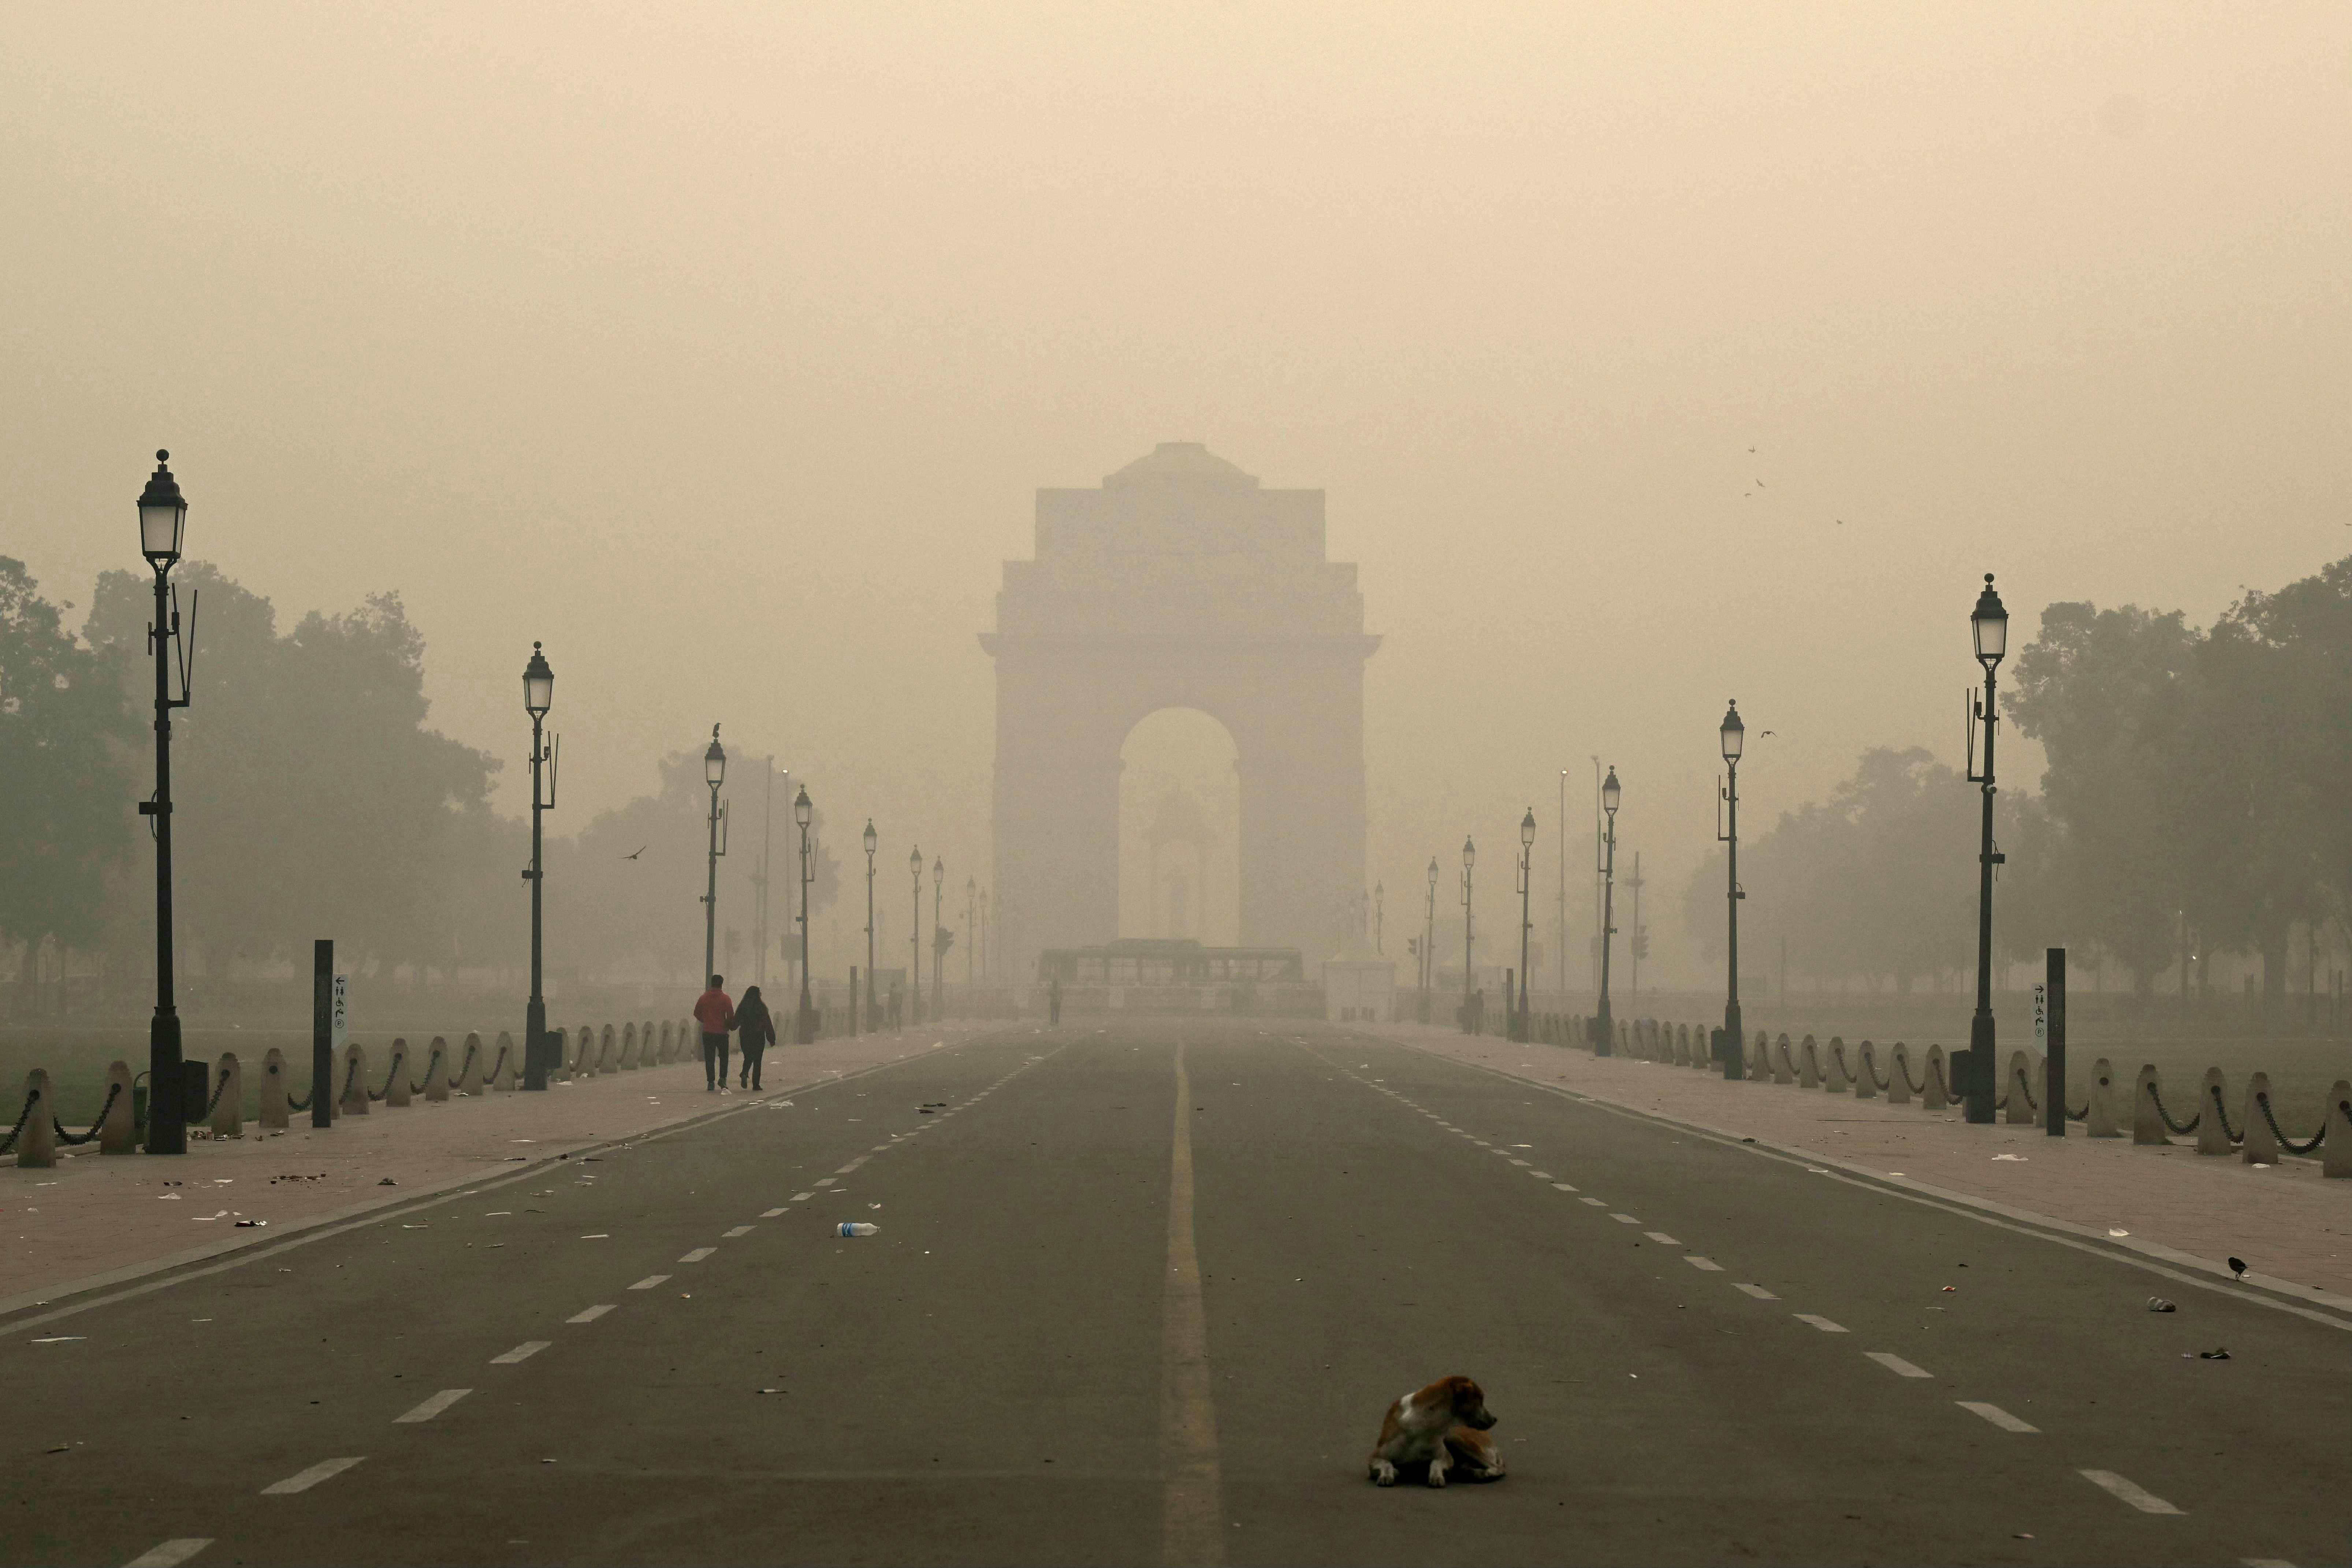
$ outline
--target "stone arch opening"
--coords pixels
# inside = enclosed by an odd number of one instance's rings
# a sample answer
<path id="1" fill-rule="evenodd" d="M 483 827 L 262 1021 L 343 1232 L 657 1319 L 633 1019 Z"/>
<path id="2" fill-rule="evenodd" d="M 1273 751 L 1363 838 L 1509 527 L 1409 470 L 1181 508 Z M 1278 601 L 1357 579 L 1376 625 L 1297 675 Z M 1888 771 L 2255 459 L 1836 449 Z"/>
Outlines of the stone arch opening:
<path id="1" fill-rule="evenodd" d="M 1240 804 L 1237 743 L 1225 725 L 1206 711 L 1189 707 L 1159 709 L 1129 729 L 1119 751 L 1118 936 L 1192 940 L 1215 947 L 1240 943 Z"/>

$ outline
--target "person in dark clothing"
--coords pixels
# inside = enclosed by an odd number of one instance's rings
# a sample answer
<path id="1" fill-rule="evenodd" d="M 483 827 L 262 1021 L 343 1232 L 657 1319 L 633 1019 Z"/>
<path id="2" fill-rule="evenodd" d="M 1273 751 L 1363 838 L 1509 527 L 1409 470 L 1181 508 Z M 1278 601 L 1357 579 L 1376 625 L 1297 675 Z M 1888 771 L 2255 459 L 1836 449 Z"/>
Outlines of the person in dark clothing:
<path id="1" fill-rule="evenodd" d="M 761 1089 L 761 1072 L 763 1050 L 777 1038 L 774 1023 L 757 985 L 747 988 L 732 1016 L 741 1055 L 740 1087 L 751 1089 Z"/>
<path id="2" fill-rule="evenodd" d="M 700 1028 L 708 1092 L 722 1090 L 728 1073 L 728 1033 L 735 1016 L 732 1003 L 722 989 L 723 976 L 711 974 L 708 989 L 698 999 L 691 1011 Z"/>

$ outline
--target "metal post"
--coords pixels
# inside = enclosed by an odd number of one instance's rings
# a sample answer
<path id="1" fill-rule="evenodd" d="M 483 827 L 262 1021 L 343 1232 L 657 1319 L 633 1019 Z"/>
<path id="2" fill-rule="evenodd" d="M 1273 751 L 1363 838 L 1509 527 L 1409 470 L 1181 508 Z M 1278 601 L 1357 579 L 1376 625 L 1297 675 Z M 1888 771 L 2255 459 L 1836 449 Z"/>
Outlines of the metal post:
<path id="1" fill-rule="evenodd" d="M 1525 1042 L 1529 1033 L 1527 1025 L 1528 1006 L 1528 961 L 1531 928 L 1532 847 L 1524 845 L 1518 862 L 1519 889 L 1522 894 L 1522 945 L 1511 1037 Z"/>
<path id="2" fill-rule="evenodd" d="M 869 818 L 866 853 L 868 861 L 867 877 L 868 910 L 865 931 L 867 941 L 866 963 L 866 1010 L 869 1032 L 876 1030 L 877 1006 L 877 1000 L 875 976 L 876 947 L 875 878 L 876 872 L 875 851 L 870 837 L 872 826 Z"/>
<path id="3" fill-rule="evenodd" d="M 156 1001 L 151 1023 L 150 1086 L 146 1152 L 184 1154 L 186 1147 L 181 1024 L 175 1009 L 172 858 L 172 802 L 170 784 L 170 710 L 176 703 L 170 695 L 169 647 L 178 631 L 177 616 L 167 605 L 168 563 L 156 565 L 154 586 L 155 619 L 149 635 L 154 656 L 155 794 L 141 809 L 152 818 L 156 847 Z"/>
<path id="4" fill-rule="evenodd" d="M 1614 1035 L 1610 994 L 1611 964 L 1613 931 L 1613 884 L 1614 820 L 1612 812 L 1608 815 L 1604 836 L 1603 897 L 1601 944 L 1600 986 L 1593 1047 L 1596 1057 L 1613 1056 Z"/>
<path id="5" fill-rule="evenodd" d="M 2048 1136 L 2063 1138 L 2066 1133 L 2066 1058 L 2065 1017 L 2066 950 L 2053 946 L 2046 950 L 2046 1016 L 2047 1047 L 2044 1077 L 2045 1130 Z"/>
<path id="6" fill-rule="evenodd" d="M 332 1018 L 333 943 L 331 939 L 314 940 L 313 1033 L 311 1057 L 311 1124 L 315 1130 L 332 1126 L 334 1095 L 332 1091 L 333 1070 Z"/>
<path id="7" fill-rule="evenodd" d="M 706 905 L 706 945 L 703 975 L 705 982 L 715 971 L 716 861 L 719 854 L 719 786 L 709 785 L 710 805 L 708 821 L 707 890 L 703 900 Z"/>
<path id="8" fill-rule="evenodd" d="M 944 968 L 944 952 L 935 952 L 934 977 L 934 1018 L 945 1018 L 943 972 Z M 943 878 L 935 874 L 934 913 L 934 924 L 935 933 L 941 929 L 943 888 Z"/>
<path id="9" fill-rule="evenodd" d="M 809 893 L 811 879 L 811 858 L 807 823 L 800 823 L 798 919 L 801 926 L 801 978 L 797 1037 L 800 1044 L 807 1045 L 814 1042 L 815 1021 L 811 991 L 809 911 Z"/>
<path id="10" fill-rule="evenodd" d="M 1994 867 L 2003 859 L 1994 850 L 1994 744 L 1997 727 L 1995 669 L 1988 665 L 1980 715 L 1984 727 L 1983 771 L 1974 780 L 1981 784 L 1981 830 L 1977 1006 L 1972 1019 L 1969 1069 L 1965 1118 L 1970 1123 L 1990 1123 L 1995 1120 L 1996 1032 L 1991 1003 L 1992 966 L 1992 895 Z"/>
<path id="11" fill-rule="evenodd" d="M 922 1021 L 922 992 L 919 965 L 920 947 L 920 905 L 921 858 L 918 846 L 910 858 L 912 872 L 912 890 L 910 942 L 911 965 L 907 1005 L 908 1023 L 919 1026 Z"/>
<path id="12" fill-rule="evenodd" d="M 1418 1021 L 1424 1026 L 1432 1022 L 1430 1017 L 1434 971 L 1433 961 L 1434 894 L 1438 876 L 1433 857 L 1429 869 L 1424 935 L 1422 945 L 1421 993 Z"/>
<path id="13" fill-rule="evenodd" d="M 1738 901 L 1745 896 L 1739 886 L 1737 860 L 1738 844 L 1737 819 L 1737 759 L 1727 759 L 1727 782 L 1723 795 L 1727 810 L 1727 831 L 1723 837 L 1728 847 L 1727 892 L 1728 968 L 1727 1001 L 1725 1008 L 1723 1072 L 1726 1079 L 1744 1079 L 1745 1056 L 1744 1026 L 1738 991 Z"/>
<path id="14" fill-rule="evenodd" d="M 1472 909 L 1473 879 L 1471 866 L 1465 864 L 1462 883 L 1462 900 L 1465 921 L 1465 963 L 1463 1027 L 1466 1034 L 1473 1029 L 1472 1011 L 1474 966 L 1472 962 L 1474 932 Z"/>

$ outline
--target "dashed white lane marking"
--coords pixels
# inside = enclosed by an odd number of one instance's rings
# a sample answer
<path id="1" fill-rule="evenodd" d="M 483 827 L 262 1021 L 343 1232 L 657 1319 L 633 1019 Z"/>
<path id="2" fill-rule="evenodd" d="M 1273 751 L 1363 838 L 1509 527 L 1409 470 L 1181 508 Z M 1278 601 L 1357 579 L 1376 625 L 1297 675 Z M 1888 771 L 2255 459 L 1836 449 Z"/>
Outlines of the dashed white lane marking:
<path id="1" fill-rule="evenodd" d="M 1558 1190 L 1571 1193 L 1579 1192 L 1579 1189 L 1570 1184 L 1554 1182 L 1553 1186 Z"/>
<path id="2" fill-rule="evenodd" d="M 1551 1173 L 1540 1171 L 1531 1170 L 1528 1173 L 1533 1178 L 1549 1182 L 1553 1179 Z"/>
<path id="3" fill-rule="evenodd" d="M 786 1211 L 785 1207 L 778 1206 L 762 1212 L 761 1217 L 766 1219 L 778 1217 L 783 1215 Z"/>
<path id="4" fill-rule="evenodd" d="M 811 1192 L 795 1193 L 789 1201 L 795 1203 L 805 1201 L 814 1194 Z"/>
<path id="5" fill-rule="evenodd" d="M 2284 1559 L 2263 1558 L 2250 1558 L 2241 1559 L 2242 1568 L 2295 1568 L 2294 1564 Z"/>
<path id="6" fill-rule="evenodd" d="M 1612 1212 L 1609 1217 L 1617 1222 L 1631 1225 L 1637 1225 L 1641 1223 L 1637 1217 L 1620 1212 Z"/>
<path id="7" fill-rule="evenodd" d="M 681 1263 L 690 1264 L 704 1260 L 715 1252 L 716 1247 L 706 1247 L 696 1248 L 682 1256 L 677 1261 Z"/>
<path id="8" fill-rule="evenodd" d="M 1931 1373 L 1903 1358 L 1889 1352 L 1865 1352 L 1866 1358 L 1875 1362 L 1899 1376 L 1923 1379 L 1932 1377 Z"/>
<path id="9" fill-rule="evenodd" d="M 1823 1332 L 1835 1333 L 1845 1333 L 1847 1330 L 1830 1320 L 1815 1314 L 1797 1313 L 1795 1317 L 1798 1321 L 1807 1323 Z"/>
<path id="10" fill-rule="evenodd" d="M 1759 1286 L 1751 1283 L 1736 1282 L 1736 1288 L 1756 1299 L 1766 1300 L 1778 1300 L 1778 1296 Z"/>
<path id="11" fill-rule="evenodd" d="M 1979 1415 L 2002 1430 L 2016 1433 L 2036 1434 L 2039 1429 L 1995 1405 L 1984 1402 L 1961 1400 L 1956 1402 L 1960 1407 Z"/>
<path id="12" fill-rule="evenodd" d="M 327 1459 L 262 1489 L 261 1496 L 290 1495 L 302 1492 L 362 1462 L 363 1457 L 345 1457 Z"/>
<path id="13" fill-rule="evenodd" d="M 2183 1515 L 2185 1511 L 2112 1471 L 2087 1468 L 2078 1470 L 2078 1474 L 2133 1508 L 2145 1513 L 2159 1515 Z"/>
<path id="14" fill-rule="evenodd" d="M 1644 1233 L 1646 1238 L 1664 1246 L 1675 1247 L 1681 1245 L 1677 1239 L 1664 1233 L 1657 1231 L 1649 1231 Z"/>
<path id="15" fill-rule="evenodd" d="M 667 1280 L 672 1276 L 666 1274 L 655 1274 L 635 1283 L 627 1288 L 632 1290 L 643 1290 L 652 1289 Z"/>
<path id="16" fill-rule="evenodd" d="M 1580 1199 L 1581 1203 L 1591 1206 L 1599 1206 L 1605 1207 L 1605 1201 L 1595 1197 L 1585 1196 Z"/>
<path id="17" fill-rule="evenodd" d="M 466 1387 L 441 1391 L 394 1419 L 394 1424 L 417 1424 L 429 1421 L 473 1392 Z"/>
<path id="18" fill-rule="evenodd" d="M 597 1304 L 585 1309 L 566 1320 L 570 1324 L 583 1324 L 592 1322 L 614 1310 L 614 1304 Z"/>
<path id="19" fill-rule="evenodd" d="M 211 1544 L 213 1538 L 175 1538 L 162 1542 L 130 1562 L 125 1568 L 178 1568 Z"/>
<path id="20" fill-rule="evenodd" d="M 527 1341 L 506 1352 L 493 1358 L 490 1364 L 515 1364 L 526 1360 L 549 1346 L 551 1342 L 535 1341 Z"/>
<path id="21" fill-rule="evenodd" d="M 747 1223 L 731 1228 L 722 1234 L 722 1239 L 735 1239 L 749 1234 L 754 1227 Z"/>
<path id="22" fill-rule="evenodd" d="M 834 1175 L 815 1180 L 813 1185 L 818 1188 L 829 1187 L 835 1184 L 837 1178 Z"/>
<path id="23" fill-rule="evenodd" d="M 1712 1259 L 1703 1256 L 1692 1255 L 1685 1258 L 1685 1262 L 1703 1271 L 1715 1272 L 1722 1272 L 1722 1267 Z"/>
<path id="24" fill-rule="evenodd" d="M 1531 1163 L 1523 1159 L 1513 1158 L 1508 1162 L 1516 1167 L 1528 1167 Z"/>

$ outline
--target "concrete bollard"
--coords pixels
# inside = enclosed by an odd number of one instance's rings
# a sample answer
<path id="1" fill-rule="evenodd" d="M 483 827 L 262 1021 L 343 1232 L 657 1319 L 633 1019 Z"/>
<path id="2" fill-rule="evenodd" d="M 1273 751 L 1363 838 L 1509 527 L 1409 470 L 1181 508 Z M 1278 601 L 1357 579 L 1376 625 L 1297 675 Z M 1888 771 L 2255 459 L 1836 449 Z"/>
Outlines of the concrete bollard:
<path id="1" fill-rule="evenodd" d="M 36 1068 L 26 1075 L 24 1098 L 18 1103 L 25 1115 L 16 1143 L 16 1162 L 19 1168 L 53 1169 L 57 1163 L 53 1097 L 47 1070 Z"/>
<path id="2" fill-rule="evenodd" d="M 282 1049 L 272 1047 L 265 1053 L 258 1099 L 258 1126 L 265 1131 L 286 1131 L 289 1124 L 289 1106 L 286 1080 L 286 1064 Z"/>
<path id="3" fill-rule="evenodd" d="M 2226 1084 L 2221 1068 L 2214 1067 L 2208 1068 L 2200 1083 L 2198 1100 L 2199 1111 L 2196 1150 L 2199 1154 L 2226 1156 L 2235 1152 L 2234 1143 L 2230 1136 L 2224 1113 Z"/>
<path id="4" fill-rule="evenodd" d="M 391 1045 L 391 1058 L 384 1100 L 388 1108 L 405 1108 L 410 1104 L 412 1093 L 409 1074 L 409 1047 L 404 1037 L 396 1037 Z"/>
<path id="5" fill-rule="evenodd" d="M 2022 1049 L 2011 1052 L 2003 1107 L 2005 1123 L 2012 1125 L 2037 1125 L 2041 1118 L 2030 1100 L 2032 1083 L 2032 1058 Z"/>
<path id="6" fill-rule="evenodd" d="M 649 1067 L 656 1064 L 658 1058 L 656 1055 L 656 1026 L 651 1020 L 641 1022 L 638 1028 L 639 1049 L 638 1058 L 640 1067 Z"/>
<path id="7" fill-rule="evenodd" d="M 2136 1146 L 2162 1146 L 2169 1144 L 2168 1129 L 2164 1121 L 2159 1099 L 2160 1083 L 2158 1070 L 2154 1064 L 2144 1064 L 2137 1075 L 2133 1097 L 2133 1141 Z"/>
<path id="8" fill-rule="evenodd" d="M 1899 1040 L 1891 1047 L 1888 1057 L 1888 1081 L 1887 1099 L 1891 1104 L 1909 1104 L 1912 1099 L 1910 1065 L 1907 1047 Z"/>
<path id="9" fill-rule="evenodd" d="M 2113 1069 L 2107 1058 L 2100 1058 L 2094 1063 L 2086 1095 L 2085 1131 L 2090 1138 L 2116 1138 L 2122 1136 Z"/>
<path id="10" fill-rule="evenodd" d="M 2249 1080 L 2242 1110 L 2242 1159 L 2245 1163 L 2275 1165 L 2281 1163 L 2284 1152 L 2265 1113 L 2263 1102 L 2271 1096 L 2270 1083 L 2266 1073 L 2254 1072 Z"/>
<path id="11" fill-rule="evenodd" d="M 2352 1177 L 2352 1082 L 2338 1079 L 2328 1090 L 2326 1131 L 2321 1148 L 2324 1174 L 2328 1177 Z"/>
<path id="12" fill-rule="evenodd" d="M 1924 1075 L 1925 1091 L 1920 1099 L 1923 1110 L 1938 1111 L 1945 1110 L 1949 1103 L 1944 1053 L 1939 1044 L 1930 1044 L 1926 1056 Z"/>
<path id="13" fill-rule="evenodd" d="M 593 1026 L 583 1025 L 572 1032 L 570 1038 L 573 1046 L 573 1058 L 572 1068 L 574 1076 L 585 1079 L 594 1076 L 594 1059 L 595 1032 Z"/>
<path id="14" fill-rule="evenodd" d="M 672 1058 L 671 1025 L 666 1021 L 659 1026 L 658 1043 L 655 1058 L 656 1065 L 668 1065 Z"/>
<path id="15" fill-rule="evenodd" d="M 1842 1037 L 1833 1036 L 1829 1043 L 1823 1087 L 1826 1092 L 1835 1095 L 1843 1095 L 1851 1091 L 1852 1081 L 1845 1059 L 1844 1047 Z"/>
<path id="16" fill-rule="evenodd" d="M 131 1154 L 138 1152 L 138 1133 L 134 1111 L 133 1076 L 127 1063 L 119 1059 L 110 1063 L 107 1075 L 107 1093 L 112 1099 L 99 1126 L 100 1152 L 103 1154 Z"/>
<path id="17" fill-rule="evenodd" d="M 1805 1090 L 1820 1088 L 1822 1081 L 1814 1037 L 1807 1033 L 1802 1038 L 1799 1052 L 1797 1086 Z"/>
<path id="18" fill-rule="evenodd" d="M 1783 1032 L 1772 1047 L 1767 1047 L 1771 1058 L 1771 1080 L 1775 1085 L 1787 1086 L 1795 1082 L 1794 1068 L 1790 1058 L 1788 1036 Z"/>
<path id="19" fill-rule="evenodd" d="M 499 1036 L 487 1088 L 501 1091 L 514 1091 L 520 1069 L 517 1047 L 509 1031 L 501 1031 Z"/>
<path id="20" fill-rule="evenodd" d="M 225 1053 L 215 1066 L 210 1127 L 215 1137 L 222 1139 L 241 1137 L 243 1129 L 241 1068 L 238 1059 L 234 1053 Z"/>
<path id="21" fill-rule="evenodd" d="M 466 1037 L 455 1088 L 457 1093 L 477 1097 L 482 1092 L 483 1079 L 482 1041 L 478 1032 L 469 1032 Z"/>
<path id="22" fill-rule="evenodd" d="M 341 1080 L 337 1105 L 340 1112 L 346 1115 L 367 1115 L 371 1110 L 367 1084 L 367 1060 L 364 1046 L 356 1040 L 347 1042 L 339 1066 Z"/>
<path id="23" fill-rule="evenodd" d="M 450 1095 L 448 1049 L 446 1037 L 435 1036 L 429 1044 L 423 1094 L 427 1102 L 436 1103 L 446 1102 Z"/>
<path id="24" fill-rule="evenodd" d="M 1874 1045 L 1865 1038 L 1857 1048 L 1858 1068 L 1854 1080 L 1854 1095 L 1859 1100 L 1876 1099 L 1880 1092 L 1877 1083 L 1878 1070 L 1876 1065 Z"/>
<path id="25" fill-rule="evenodd" d="M 638 1047 L 638 1038 L 635 1021 L 625 1022 L 622 1028 L 619 1067 L 623 1071 L 635 1070 L 641 1065 L 637 1059 Z"/>
<path id="26" fill-rule="evenodd" d="M 604 1075 L 619 1071 L 619 1060 L 616 1032 L 612 1025 L 606 1024 L 601 1030 L 598 1058 L 598 1071 Z"/>
<path id="27" fill-rule="evenodd" d="M 1769 1049 L 1769 1039 L 1765 1032 L 1759 1029 L 1753 1043 L 1753 1052 L 1747 1072 L 1747 1081 L 1764 1081 L 1770 1076 Z"/>

